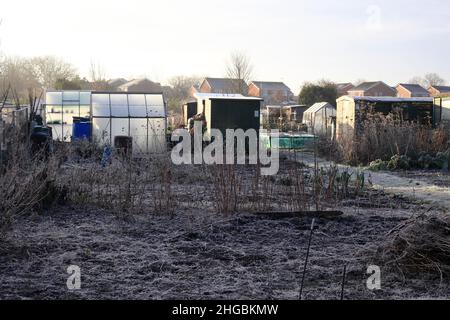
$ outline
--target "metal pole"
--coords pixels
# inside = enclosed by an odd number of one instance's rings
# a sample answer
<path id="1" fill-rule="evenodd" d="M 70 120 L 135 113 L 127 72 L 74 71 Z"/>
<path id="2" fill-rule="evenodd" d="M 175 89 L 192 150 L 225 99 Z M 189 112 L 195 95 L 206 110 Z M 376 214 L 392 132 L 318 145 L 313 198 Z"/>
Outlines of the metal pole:
<path id="1" fill-rule="evenodd" d="M 347 265 L 345 264 L 344 266 L 342 279 L 341 294 L 340 301 L 344 300 L 344 293 L 346 277 L 346 271 Z"/>
<path id="2" fill-rule="evenodd" d="M 309 255 L 311 243 L 314 227 L 315 222 L 315 218 L 313 218 L 311 224 L 309 237 L 307 251 L 304 265 L 303 272 L 300 289 L 299 296 L 299 300 L 302 300 L 302 295 L 304 283 L 306 272 Z"/>

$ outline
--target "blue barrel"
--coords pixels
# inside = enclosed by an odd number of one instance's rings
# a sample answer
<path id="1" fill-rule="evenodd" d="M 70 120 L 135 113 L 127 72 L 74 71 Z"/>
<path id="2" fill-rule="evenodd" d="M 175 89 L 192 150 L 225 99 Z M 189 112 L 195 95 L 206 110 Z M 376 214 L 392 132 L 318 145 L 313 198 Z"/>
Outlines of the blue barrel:
<path id="1" fill-rule="evenodd" d="M 72 129 L 72 136 L 73 140 L 77 140 L 86 139 L 90 140 L 91 139 L 92 131 L 92 125 L 90 121 L 74 121 Z"/>

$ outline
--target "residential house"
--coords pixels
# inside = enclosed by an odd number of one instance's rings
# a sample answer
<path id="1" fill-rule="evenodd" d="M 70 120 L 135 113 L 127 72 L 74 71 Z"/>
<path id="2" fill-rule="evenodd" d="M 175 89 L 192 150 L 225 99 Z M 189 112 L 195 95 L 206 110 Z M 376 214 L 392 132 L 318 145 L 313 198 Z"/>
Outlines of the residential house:
<path id="1" fill-rule="evenodd" d="M 336 86 L 338 97 L 345 95 L 348 95 L 348 91 L 356 87 L 351 83 L 337 83 Z"/>
<path id="2" fill-rule="evenodd" d="M 135 92 L 156 93 L 161 93 L 163 90 L 160 83 L 156 83 L 145 78 L 141 79 L 136 79 L 128 82 L 118 87 L 118 91 L 127 92 Z"/>
<path id="3" fill-rule="evenodd" d="M 368 96 L 387 96 L 394 97 L 397 95 L 397 91 L 393 88 L 381 81 L 374 82 L 364 82 L 352 89 L 348 91 L 348 95 L 351 96 L 361 97 Z"/>
<path id="4" fill-rule="evenodd" d="M 195 94 L 200 92 L 200 84 L 194 84 L 189 90 L 189 97 L 192 98 L 196 95 Z"/>
<path id="5" fill-rule="evenodd" d="M 129 81 L 123 78 L 114 78 L 116 79 L 111 79 L 108 81 L 108 85 L 111 89 L 112 90 L 116 90 L 121 86 L 128 82 Z"/>
<path id="6" fill-rule="evenodd" d="M 429 97 L 429 93 L 426 89 L 421 86 L 417 84 L 398 84 L 396 88 L 397 92 L 397 97 L 403 98 L 422 97 Z"/>
<path id="7" fill-rule="evenodd" d="M 218 78 L 212 78 L 206 77 L 202 82 L 199 88 L 199 93 L 209 93 L 232 94 L 239 94 L 248 95 L 248 89 L 247 85 L 244 80 L 240 79 Z"/>
<path id="8" fill-rule="evenodd" d="M 296 103 L 293 101 L 294 95 L 289 87 L 282 82 L 253 81 L 248 86 L 248 96 L 258 97 L 262 98 L 266 104 L 285 104 Z"/>
<path id="9" fill-rule="evenodd" d="M 429 95 L 433 97 L 443 94 L 448 93 L 450 93 L 450 86 L 430 86 L 429 90 L 428 88 Z"/>

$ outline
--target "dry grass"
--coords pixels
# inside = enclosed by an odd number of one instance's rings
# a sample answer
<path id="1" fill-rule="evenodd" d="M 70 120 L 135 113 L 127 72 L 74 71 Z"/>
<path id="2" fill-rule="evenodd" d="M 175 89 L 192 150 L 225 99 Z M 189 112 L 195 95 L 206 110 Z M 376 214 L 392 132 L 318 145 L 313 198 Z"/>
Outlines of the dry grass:
<path id="1" fill-rule="evenodd" d="M 377 256 L 385 265 L 398 268 L 404 274 L 438 274 L 442 280 L 450 276 L 450 213 L 434 213 L 432 214 L 423 214 L 405 221 L 389 232 L 382 246 L 378 249 Z"/>
<path id="2" fill-rule="evenodd" d="M 42 153 L 30 154 L 27 144 L 22 141 L 22 134 L 15 134 L 11 132 L 7 156 L 0 165 L 0 237 L 4 237 L 6 233 L 17 218 L 21 216 L 32 212 L 39 211 L 52 205 L 57 199 L 58 190 L 55 184 L 56 173 L 59 161 L 57 155 L 47 158 Z M 19 146 L 14 149 L 10 146 Z"/>
<path id="3" fill-rule="evenodd" d="M 386 116 L 379 114 L 373 114 L 369 113 L 361 122 L 359 131 L 352 137 L 347 137 L 340 140 L 340 159 L 349 164 L 356 165 L 367 165 L 371 162 L 378 159 L 384 160 L 388 160 L 395 155 L 404 155 L 414 159 L 417 159 L 421 153 L 426 153 L 431 155 L 435 155 L 439 152 L 445 152 L 449 147 L 449 130 L 441 126 L 432 130 L 430 126 L 406 121 L 401 121 L 393 115 Z"/>

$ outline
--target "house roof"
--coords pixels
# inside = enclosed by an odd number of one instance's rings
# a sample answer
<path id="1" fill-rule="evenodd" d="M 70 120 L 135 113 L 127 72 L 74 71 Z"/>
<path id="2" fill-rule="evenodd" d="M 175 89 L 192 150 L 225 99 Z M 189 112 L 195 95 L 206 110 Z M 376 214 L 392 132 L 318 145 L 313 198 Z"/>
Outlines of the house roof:
<path id="1" fill-rule="evenodd" d="M 231 94 L 211 93 L 194 93 L 194 97 L 198 99 L 208 99 L 213 100 L 213 99 L 234 100 L 255 100 L 262 101 L 263 99 L 256 97 L 250 97 L 244 96 L 240 94 Z"/>
<path id="2" fill-rule="evenodd" d="M 232 89 L 236 86 L 236 82 L 241 82 L 238 84 L 242 85 L 246 87 L 247 85 L 244 80 L 240 79 L 220 78 L 210 78 L 208 77 L 203 80 L 207 81 L 213 90 L 228 90 Z"/>
<path id="3" fill-rule="evenodd" d="M 328 107 L 335 109 L 332 105 L 327 102 L 320 102 L 316 103 L 306 110 L 305 113 L 315 113 L 319 111 L 319 110 L 323 108 Z"/>
<path id="4" fill-rule="evenodd" d="M 268 90 L 286 90 L 291 91 L 289 87 L 285 84 L 282 82 L 278 82 L 260 81 L 253 81 L 249 84 L 254 84 L 256 87 L 261 88 Z"/>
<path id="5" fill-rule="evenodd" d="M 158 83 L 156 83 L 145 78 L 140 78 L 142 79 L 135 79 L 124 84 L 120 86 L 119 85 L 119 89 L 123 90 L 135 85 L 138 85 L 145 82 L 150 83 L 156 85 L 161 85 Z"/>
<path id="6" fill-rule="evenodd" d="M 428 91 L 424 88 L 418 84 L 403 84 L 401 83 L 397 86 L 401 86 L 407 90 L 412 94 L 423 94 L 428 95 Z"/>
<path id="7" fill-rule="evenodd" d="M 432 86 L 429 88 L 433 88 L 437 90 L 442 93 L 450 93 L 450 86 Z"/>
<path id="8" fill-rule="evenodd" d="M 364 82 L 354 88 L 348 91 L 365 91 L 369 90 L 379 84 L 382 84 L 391 89 L 394 91 L 395 91 L 395 89 L 385 84 L 384 82 L 380 81 L 377 81 L 373 82 Z"/>
<path id="9" fill-rule="evenodd" d="M 337 89 L 340 90 L 345 89 L 347 87 L 353 87 L 355 86 L 351 83 L 337 83 L 336 86 Z"/>
<path id="10" fill-rule="evenodd" d="M 349 96 L 345 96 L 338 98 L 337 101 L 344 100 L 364 101 L 371 102 L 432 102 L 434 98 L 428 97 L 416 97 L 410 98 L 388 97 L 375 97 L 367 96 L 363 97 L 357 96 L 359 97 Z"/>
<path id="11" fill-rule="evenodd" d="M 120 86 L 128 82 L 129 81 L 123 78 L 116 78 L 114 79 L 110 79 L 108 82 L 109 85 L 114 86 Z"/>

